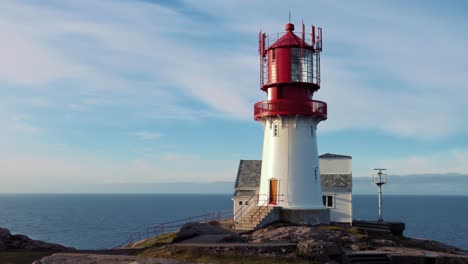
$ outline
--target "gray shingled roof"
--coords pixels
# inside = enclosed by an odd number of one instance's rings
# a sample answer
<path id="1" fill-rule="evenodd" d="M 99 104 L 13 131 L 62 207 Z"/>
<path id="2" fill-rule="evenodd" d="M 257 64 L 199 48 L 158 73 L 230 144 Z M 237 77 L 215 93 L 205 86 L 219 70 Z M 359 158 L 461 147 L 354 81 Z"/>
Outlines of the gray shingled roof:
<path id="1" fill-rule="evenodd" d="M 352 157 L 350 156 L 337 154 L 325 153 L 327 154 L 323 154 L 318 157 L 321 158 L 325 159 L 329 158 L 335 158 L 348 159 L 352 159 Z"/>
<path id="2" fill-rule="evenodd" d="M 258 188 L 260 184 L 261 168 L 262 160 L 240 160 L 239 167 L 235 184 L 235 189 L 239 190 L 246 189 L 253 189 Z M 321 181 L 322 187 L 335 188 L 352 188 L 352 176 L 343 174 L 321 174 Z M 324 157 L 325 158 L 352 158 L 348 156 L 332 154 L 326 153 L 328 154 L 321 155 L 320 158 Z"/>
<path id="3" fill-rule="evenodd" d="M 235 190 L 234 196 L 238 197 L 240 196 L 249 197 L 255 194 L 255 190 L 237 190 L 236 192 Z"/>
<path id="4" fill-rule="evenodd" d="M 323 189 L 323 187 L 334 188 L 351 188 L 352 186 L 352 175 L 348 174 L 349 175 L 342 174 L 344 175 L 336 174 L 322 174 L 321 177 L 321 184 Z"/>
<path id="5" fill-rule="evenodd" d="M 262 161 L 260 160 L 240 160 L 240 162 L 235 185 L 235 189 L 250 188 L 258 188 L 260 184 L 261 167 Z"/>

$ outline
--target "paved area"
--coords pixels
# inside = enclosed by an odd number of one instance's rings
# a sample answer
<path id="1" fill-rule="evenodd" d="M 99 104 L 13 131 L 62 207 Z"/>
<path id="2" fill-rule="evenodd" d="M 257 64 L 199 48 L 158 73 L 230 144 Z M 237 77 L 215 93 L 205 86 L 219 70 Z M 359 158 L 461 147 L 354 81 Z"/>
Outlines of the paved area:
<path id="1" fill-rule="evenodd" d="M 226 247 L 230 248 L 239 247 L 280 247 L 297 246 L 297 243 L 283 242 L 278 242 L 250 243 L 190 243 L 188 240 L 187 242 L 183 242 L 179 243 L 171 244 L 171 246 L 186 247 Z"/>
<path id="2" fill-rule="evenodd" d="M 58 253 L 51 256 L 45 257 L 43 259 L 35 261 L 33 264 L 115 264 L 180 264 L 189 264 L 188 262 L 184 262 L 176 260 L 160 258 L 142 258 L 133 256 L 111 255 L 90 254 L 70 253 Z"/>

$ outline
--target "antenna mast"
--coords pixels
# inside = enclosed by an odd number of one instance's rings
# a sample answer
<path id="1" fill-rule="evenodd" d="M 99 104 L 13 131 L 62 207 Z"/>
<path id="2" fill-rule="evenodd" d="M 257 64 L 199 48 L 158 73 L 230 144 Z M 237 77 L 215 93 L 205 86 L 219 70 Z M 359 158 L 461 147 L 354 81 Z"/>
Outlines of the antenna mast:
<path id="1" fill-rule="evenodd" d="M 382 185 L 386 184 L 387 182 L 387 174 L 386 174 L 382 172 L 387 170 L 384 168 L 374 168 L 373 170 L 377 172 L 375 173 L 373 173 L 372 176 L 372 182 L 378 186 L 378 203 L 379 209 L 378 207 L 379 213 L 379 217 L 378 221 L 380 222 L 383 222 L 382 215 Z"/>

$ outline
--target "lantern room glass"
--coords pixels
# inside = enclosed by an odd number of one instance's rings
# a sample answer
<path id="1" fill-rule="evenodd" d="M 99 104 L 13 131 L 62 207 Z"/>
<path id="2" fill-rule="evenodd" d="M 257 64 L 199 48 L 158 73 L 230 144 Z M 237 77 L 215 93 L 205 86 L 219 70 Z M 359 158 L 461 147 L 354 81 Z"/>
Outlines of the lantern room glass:
<path id="1" fill-rule="evenodd" d="M 312 53 L 312 51 L 308 49 L 295 48 L 291 48 L 291 81 L 296 82 L 308 82 L 312 83 L 313 81 Z"/>

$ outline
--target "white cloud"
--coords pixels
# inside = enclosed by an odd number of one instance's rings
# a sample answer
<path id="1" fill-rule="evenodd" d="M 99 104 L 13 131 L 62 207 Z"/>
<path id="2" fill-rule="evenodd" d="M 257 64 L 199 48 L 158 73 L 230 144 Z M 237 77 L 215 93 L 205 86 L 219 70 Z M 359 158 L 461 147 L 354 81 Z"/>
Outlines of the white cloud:
<path id="1" fill-rule="evenodd" d="M 54 129 L 36 124 L 53 123 L 58 130 L 62 124 L 50 121 L 64 109 L 71 119 L 78 116 L 84 120 L 76 120 L 77 129 L 88 127 L 83 122 L 93 122 L 99 124 L 120 123 L 123 118 L 145 124 L 155 121 L 187 121 L 209 118 L 252 120 L 252 103 L 267 98 L 258 86 L 257 32 L 261 28 L 269 33 L 280 32 L 288 16 L 281 1 L 270 1 L 268 10 L 264 9 L 265 2 L 252 2 L 247 9 L 244 2 L 232 1 L 184 1 L 191 8 L 201 12 L 197 18 L 157 4 L 135 1 L 73 1 L 52 5 L 31 2 L 9 1 L 2 4 L 0 11 L 0 28 L 2 35 L 0 46 L 0 111 L 0 140 L 14 142 L 33 141 L 31 135 L 45 134 Z M 323 26 L 325 44 L 322 59 L 322 88 L 315 96 L 329 103 L 329 119 L 322 124 L 324 131 L 379 130 L 389 134 L 415 139 L 432 140 L 468 131 L 466 100 L 468 78 L 464 71 L 468 56 L 464 50 L 468 40 L 463 30 L 467 21 L 444 20 L 424 13 L 410 13 L 381 4 L 322 2 L 306 3 L 294 1 L 290 3 L 295 23 L 304 15 L 305 22 Z M 104 181 L 125 181 L 134 176 L 140 181 L 182 179 L 217 179 L 218 171 L 211 168 L 212 160 L 184 154 L 160 154 L 155 160 L 144 158 L 123 162 L 97 157 L 87 159 L 85 155 L 58 157 L 54 154 L 46 158 L 36 155 L 7 155 L 14 146 L 5 149 L 2 175 L 18 175 L 17 183 L 43 177 L 49 179 L 72 179 L 77 182 L 91 181 L 102 176 Z M 381 161 L 383 166 L 392 167 L 400 173 L 466 171 L 466 152 L 454 152 Z M 159 133 L 131 127 L 123 131 L 135 131 L 125 135 L 147 140 L 162 137 Z M 190 165 L 203 164 L 200 170 L 181 168 L 180 163 L 190 161 Z M 221 176 L 231 180 L 233 166 L 228 173 L 218 166 Z M 170 169 L 160 161 L 179 165 Z M 121 118 L 109 118 L 108 112 Z M 52 140 L 46 134 L 41 140 Z M 322 10 L 312 14 L 308 10 Z M 230 162 L 219 162 L 228 167 Z M 210 18 L 204 22 L 203 14 Z M 87 110 L 81 112 L 66 110 Z"/>
<path id="2" fill-rule="evenodd" d="M 17 135 L 23 136 L 26 135 L 28 136 L 40 133 L 43 130 L 38 126 L 33 124 L 30 119 L 30 115 L 19 113 L 21 114 L 16 114 L 8 115 L 0 114 L 0 137 L 2 137 L 2 140 L 6 140 L 12 136 Z"/>
<path id="3" fill-rule="evenodd" d="M 292 1 L 289 7 L 293 12 L 293 22 L 300 21 L 299 17 L 304 17 L 305 22 L 317 24 L 324 27 L 324 52 L 322 58 L 322 88 L 315 96 L 329 103 L 329 119 L 322 125 L 326 131 L 341 131 L 350 129 L 367 130 L 380 130 L 393 135 L 419 139 L 432 140 L 468 131 L 468 125 L 464 120 L 468 110 L 465 106 L 468 92 L 465 88 L 468 83 L 468 77 L 463 70 L 468 63 L 468 56 L 464 49 L 468 41 L 463 29 L 467 22 L 422 12 L 422 9 L 407 10 L 401 6 L 397 7 L 390 3 L 352 3 L 322 2 L 310 4 L 314 10 L 322 11 L 304 15 L 301 10 L 309 10 L 306 3 Z M 284 12 L 284 4 L 280 2 L 268 2 L 268 12 L 257 12 L 263 9 L 263 3 L 249 3 L 248 9 L 241 3 L 229 2 L 229 12 L 221 5 L 215 1 L 207 1 L 200 8 L 212 15 L 222 16 L 226 24 L 232 23 L 237 31 L 252 34 L 261 28 L 268 33 L 274 33 L 282 30 L 282 21 L 277 20 Z M 188 1 L 191 5 L 198 6 L 196 1 Z M 393 87 L 386 83 L 393 83 Z"/>
<path id="4" fill-rule="evenodd" d="M 150 140 L 158 138 L 162 136 L 162 134 L 160 133 L 148 131 L 135 131 L 137 132 L 132 132 L 128 134 L 139 139 L 146 140 Z"/>
<path id="5" fill-rule="evenodd" d="M 402 157 L 391 159 L 385 159 L 378 161 L 378 165 L 388 169 L 389 173 L 402 175 L 415 174 L 438 173 L 457 173 L 468 174 L 468 150 L 456 149 L 455 150 L 433 153 L 425 155 L 417 155 Z"/>
<path id="6" fill-rule="evenodd" d="M 148 183 L 169 182 L 231 181 L 235 165 L 233 161 L 223 160 L 214 160 L 182 154 L 159 154 L 155 156 L 147 156 L 130 160 L 116 160 L 87 153 L 79 154 L 75 150 L 71 154 L 66 146 L 52 146 L 56 152 L 47 155 L 31 153 L 27 154 L 0 151 L 0 178 L 2 182 L 0 186 L 0 192 L 42 192 L 57 191 L 57 186 L 61 186 L 62 190 L 70 190 L 77 185 L 96 184 L 148 182 Z M 164 157 L 175 157 L 179 157 L 174 159 Z M 73 191 L 87 191 L 75 189 Z M 180 157 L 185 157 L 180 161 Z"/>
<path id="7" fill-rule="evenodd" d="M 217 3 L 208 1 L 201 6 L 196 2 L 187 1 L 188 4 L 216 18 L 223 17 L 219 23 L 204 23 L 160 5 L 141 2 L 83 2 L 63 5 L 61 9 L 11 2 L 5 8 L 0 21 L 8 41 L 3 41 L 4 65 L 0 65 L 0 78 L 25 85 L 37 85 L 62 79 L 77 80 L 73 93 L 84 98 L 81 102 L 70 102 L 71 109 L 82 108 L 95 102 L 90 96 L 118 98 L 134 98 L 135 102 L 153 92 L 152 99 L 162 103 L 147 116 L 178 118 L 177 112 L 181 109 L 192 118 L 212 116 L 240 118 L 250 120 L 252 99 L 261 100 L 265 97 L 258 89 L 258 65 L 256 55 L 256 36 L 253 32 L 264 26 L 269 33 L 282 30 L 282 24 L 270 16 L 284 12 L 282 4 L 272 2 L 269 13 L 254 12 L 256 3 L 248 11 L 243 4 L 229 2 L 229 12 Z M 315 97 L 329 102 L 330 119 L 323 125 L 325 130 L 378 129 L 391 134 L 407 137 L 430 139 L 445 137 L 457 132 L 467 132 L 468 126 L 462 120 L 468 114 L 464 104 L 468 94 L 464 88 L 468 81 L 462 69 L 468 60 L 463 48 L 468 40 L 452 28 L 454 21 L 443 21 L 431 15 L 404 12 L 391 6 L 371 5 L 362 8 L 350 9 L 334 3 L 322 3 L 318 6 L 327 12 L 313 16 L 317 21 L 305 21 L 323 23 L 326 45 L 322 60 L 322 89 Z M 239 38 L 251 38 L 239 47 L 215 47 L 217 37 L 224 38 L 230 35 Z M 179 93 L 204 103 L 203 108 L 195 110 L 177 98 Z M 387 80 L 398 85 L 394 89 L 368 81 L 375 73 L 380 82 Z M 124 77 L 129 74 L 141 75 L 148 79 L 142 90 L 140 80 Z M 351 47 L 348 53 L 336 55 L 337 50 L 329 45 Z M 341 19 L 330 20 L 328 13 L 341 14 Z M 296 9 L 292 14 L 300 17 L 301 11 Z M 203 32 L 189 29 L 203 26 Z M 194 45 L 189 45 L 188 37 L 195 39 Z M 106 7 L 106 13 L 96 11 Z M 439 55 L 437 46 L 445 52 Z M 290 7 L 295 10 L 297 2 Z M 435 25 L 427 27 L 429 21 Z"/>

